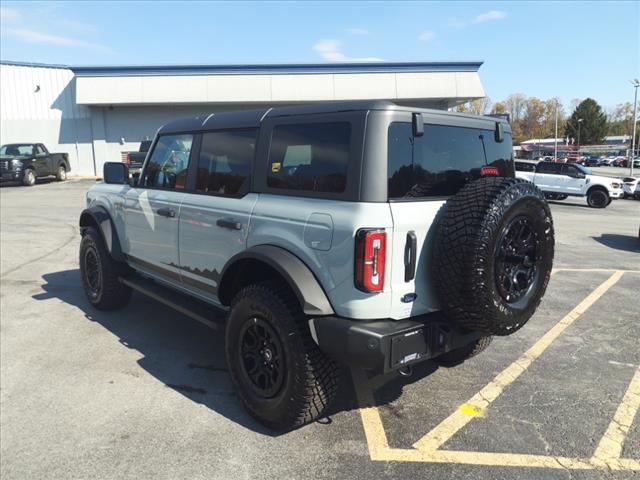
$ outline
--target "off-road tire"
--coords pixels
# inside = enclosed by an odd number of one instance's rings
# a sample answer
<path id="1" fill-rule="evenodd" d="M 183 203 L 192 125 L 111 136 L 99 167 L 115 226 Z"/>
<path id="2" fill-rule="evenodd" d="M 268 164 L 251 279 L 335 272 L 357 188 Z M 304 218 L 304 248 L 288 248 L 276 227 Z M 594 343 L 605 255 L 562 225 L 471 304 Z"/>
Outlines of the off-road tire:
<path id="1" fill-rule="evenodd" d="M 67 177 L 66 168 L 62 165 L 60 165 L 57 170 L 56 173 L 56 180 L 59 181 L 65 181 Z"/>
<path id="2" fill-rule="evenodd" d="M 596 208 L 604 208 L 609 205 L 610 198 L 606 189 L 602 188 L 592 188 L 587 195 L 587 203 L 589 207 Z"/>
<path id="3" fill-rule="evenodd" d="M 131 288 L 120 282 L 120 277 L 128 274 L 128 267 L 124 264 L 115 261 L 106 250 L 102 237 L 96 229 L 89 227 L 85 230 L 81 241 L 79 259 L 82 284 L 88 300 L 95 308 L 106 311 L 122 308 L 129 302 L 131 295 Z M 99 279 L 96 283 L 98 287 L 93 286 L 88 275 L 92 269 L 88 264 L 92 262 L 90 258 L 94 259 L 98 270 Z"/>
<path id="4" fill-rule="evenodd" d="M 23 185 L 28 186 L 33 186 L 36 184 L 37 176 L 34 170 L 30 168 L 29 168 L 24 171 L 22 181 Z"/>
<path id="5" fill-rule="evenodd" d="M 474 341 L 463 347 L 450 351 L 435 358 L 434 361 L 442 366 L 451 367 L 458 365 L 482 352 L 491 344 L 492 339 L 491 335 L 490 336 L 482 337 Z"/>
<path id="6" fill-rule="evenodd" d="M 294 294 L 280 283 L 265 282 L 248 286 L 239 291 L 232 302 L 227 322 L 225 338 L 225 353 L 231 379 L 242 402 L 249 413 L 261 423 L 274 430 L 289 430 L 311 422 L 321 416 L 334 398 L 338 388 L 339 372 L 337 365 L 320 350 L 311 337 L 306 318 Z M 243 355 L 243 332 L 257 321 L 266 323 L 271 332 L 277 337 L 282 352 L 275 355 L 282 363 L 282 385 L 272 395 L 262 395 L 255 383 L 250 379 Z"/>
<path id="7" fill-rule="evenodd" d="M 469 183 L 447 202 L 436 235 L 433 251 L 433 282 L 444 311 L 452 321 L 463 327 L 490 335 L 510 335 L 523 326 L 535 312 L 546 289 L 551 273 L 554 251 L 554 234 L 551 213 L 542 193 L 533 183 L 516 178 L 485 177 Z M 523 223 L 530 235 L 522 241 L 528 254 L 505 254 L 506 238 L 518 229 L 517 239 L 526 232 L 520 229 Z M 522 259 L 522 267 L 528 272 L 523 281 L 518 269 L 506 266 L 513 256 Z M 522 285 L 522 289 L 511 297 L 505 294 L 505 278 L 510 279 L 509 289 Z"/>

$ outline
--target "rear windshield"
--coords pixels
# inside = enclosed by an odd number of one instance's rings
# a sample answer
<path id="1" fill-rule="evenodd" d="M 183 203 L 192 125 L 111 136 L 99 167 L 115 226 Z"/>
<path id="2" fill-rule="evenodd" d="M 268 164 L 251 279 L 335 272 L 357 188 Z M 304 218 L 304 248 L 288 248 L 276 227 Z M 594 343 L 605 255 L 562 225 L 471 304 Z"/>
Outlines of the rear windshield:
<path id="1" fill-rule="evenodd" d="M 488 130 L 429 124 L 425 124 L 424 135 L 420 137 L 413 137 L 411 123 L 395 122 L 389 127 L 388 146 L 388 199 L 442 196 L 450 196 L 456 194 L 467 182 L 481 177 L 480 170 L 483 166 L 489 165 L 497 168 L 500 176 L 514 176 L 511 135 L 505 132 L 502 143 L 495 143 L 494 130 Z"/>

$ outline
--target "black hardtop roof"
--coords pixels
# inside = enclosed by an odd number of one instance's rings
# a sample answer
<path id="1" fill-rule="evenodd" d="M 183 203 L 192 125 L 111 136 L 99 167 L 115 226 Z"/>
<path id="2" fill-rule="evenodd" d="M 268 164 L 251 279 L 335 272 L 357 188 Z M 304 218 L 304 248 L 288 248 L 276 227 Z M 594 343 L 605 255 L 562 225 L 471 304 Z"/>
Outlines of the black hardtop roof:
<path id="1" fill-rule="evenodd" d="M 380 100 L 358 100 L 356 101 L 335 101 L 249 110 L 244 110 L 213 113 L 196 117 L 178 119 L 168 123 L 159 129 L 159 134 L 210 130 L 222 128 L 244 128 L 259 127 L 261 122 L 266 118 L 289 116 L 375 110 L 394 111 L 406 111 L 420 113 L 427 113 L 431 115 L 454 116 L 464 118 L 481 119 L 508 124 L 505 119 L 467 114 L 448 111 L 398 105 L 390 101 Z"/>

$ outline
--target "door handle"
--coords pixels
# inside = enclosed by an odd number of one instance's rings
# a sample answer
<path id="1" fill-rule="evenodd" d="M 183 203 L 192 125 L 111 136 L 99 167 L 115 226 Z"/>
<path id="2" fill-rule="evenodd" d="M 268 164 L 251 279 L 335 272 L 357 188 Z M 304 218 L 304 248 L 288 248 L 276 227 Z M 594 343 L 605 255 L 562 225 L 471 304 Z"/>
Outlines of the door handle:
<path id="1" fill-rule="evenodd" d="M 158 215 L 164 216 L 170 218 L 174 218 L 176 215 L 176 211 L 168 208 L 161 208 L 157 210 Z"/>
<path id="2" fill-rule="evenodd" d="M 405 282 L 409 282 L 415 278 L 416 263 L 417 251 L 417 239 L 416 235 L 414 231 L 409 231 L 406 236 L 405 253 Z"/>
<path id="3" fill-rule="evenodd" d="M 233 219 L 219 219 L 216 221 L 216 225 L 220 227 L 229 229 L 234 230 L 241 230 L 242 226 L 243 225 L 239 222 L 238 222 Z"/>

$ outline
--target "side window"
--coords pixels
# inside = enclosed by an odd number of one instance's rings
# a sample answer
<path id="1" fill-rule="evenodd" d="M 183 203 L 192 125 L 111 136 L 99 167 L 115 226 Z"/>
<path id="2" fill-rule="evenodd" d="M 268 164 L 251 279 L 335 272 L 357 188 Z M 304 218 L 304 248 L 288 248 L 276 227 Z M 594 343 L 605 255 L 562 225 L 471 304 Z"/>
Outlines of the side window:
<path id="1" fill-rule="evenodd" d="M 142 187 L 149 187 L 171 189 L 184 189 L 186 186 L 188 162 L 193 142 L 193 134 L 181 134 L 179 135 L 166 135 L 159 138 L 156 144 L 151 157 L 147 163 L 140 178 L 139 185 Z"/>
<path id="2" fill-rule="evenodd" d="M 561 164 L 554 163 L 548 162 L 541 162 L 536 165 L 536 170 L 538 173 L 551 174 L 561 174 Z"/>
<path id="3" fill-rule="evenodd" d="M 238 130 L 203 133 L 202 143 L 197 171 L 196 191 L 200 192 L 230 196 L 241 196 L 249 191 L 251 173 L 257 138 L 257 129 Z"/>
<path id="4" fill-rule="evenodd" d="M 37 155 L 44 154 L 46 153 L 44 149 L 40 144 L 37 144 L 35 148 L 35 154 Z"/>
<path id="5" fill-rule="evenodd" d="M 576 167 L 572 165 L 568 165 L 564 164 L 563 166 L 562 164 L 562 174 L 574 177 L 577 175 L 577 169 Z"/>
<path id="6" fill-rule="evenodd" d="M 267 186 L 276 188 L 305 191 L 339 193 L 344 192 L 347 180 L 347 171 L 350 156 L 351 126 L 349 122 L 333 122 L 274 126 L 272 136 L 267 175 Z"/>

